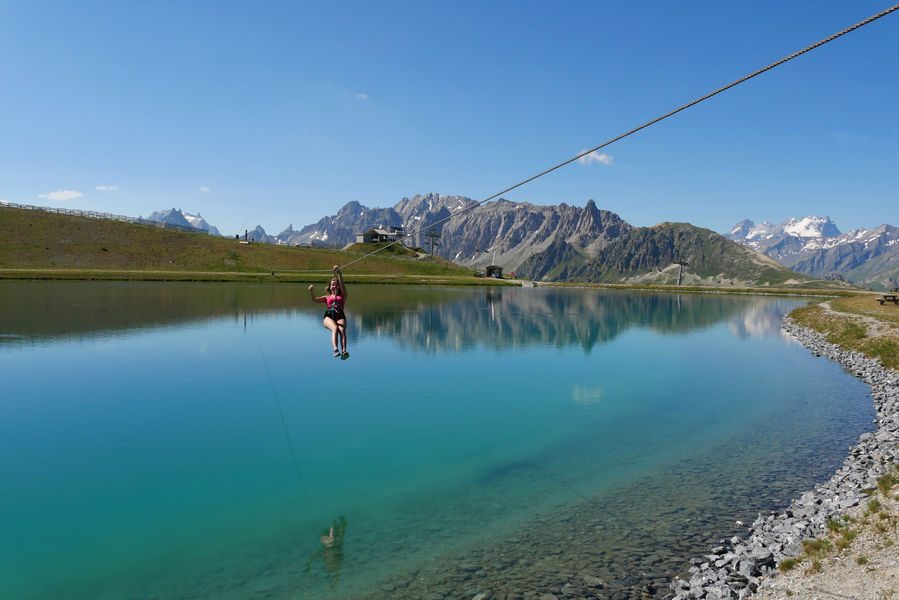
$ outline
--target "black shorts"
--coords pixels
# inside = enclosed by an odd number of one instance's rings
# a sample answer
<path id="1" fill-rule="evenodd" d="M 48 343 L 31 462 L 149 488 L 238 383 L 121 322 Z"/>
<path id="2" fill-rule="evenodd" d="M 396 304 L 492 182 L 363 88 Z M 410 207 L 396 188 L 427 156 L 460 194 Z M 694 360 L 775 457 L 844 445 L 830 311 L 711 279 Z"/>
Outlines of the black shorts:
<path id="1" fill-rule="evenodd" d="M 336 323 L 341 320 L 345 320 L 345 315 L 342 310 L 334 309 L 327 309 L 324 314 L 324 318 L 330 318 Z"/>

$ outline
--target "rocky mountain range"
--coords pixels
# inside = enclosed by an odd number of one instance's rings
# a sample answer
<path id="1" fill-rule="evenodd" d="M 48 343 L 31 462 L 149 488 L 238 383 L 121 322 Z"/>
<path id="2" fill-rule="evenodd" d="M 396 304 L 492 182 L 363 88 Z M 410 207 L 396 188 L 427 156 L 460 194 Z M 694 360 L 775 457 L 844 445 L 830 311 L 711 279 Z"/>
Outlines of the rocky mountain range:
<path id="1" fill-rule="evenodd" d="M 207 232 L 211 235 L 220 236 L 219 230 L 215 227 L 210 225 L 199 213 L 195 215 L 184 212 L 179 209 L 173 208 L 169 210 L 156 211 L 150 214 L 146 219 L 152 221 L 168 223 Z"/>
<path id="2" fill-rule="evenodd" d="M 676 284 L 730 286 L 773 285 L 797 283 L 808 278 L 794 273 L 769 257 L 739 245 L 710 230 L 697 227 L 687 223 L 664 223 L 649 227 L 634 228 L 594 254 L 587 256 L 563 241 L 545 252 L 534 254 L 517 272 L 520 276 L 535 279 L 565 280 L 613 283 Z"/>
<path id="3" fill-rule="evenodd" d="M 372 228 L 404 227 L 407 234 L 406 245 L 430 249 L 433 242 L 435 254 L 459 264 L 476 268 L 496 264 L 518 276 L 536 280 L 575 280 L 579 281 L 677 283 L 731 285 L 776 284 L 803 279 L 769 258 L 728 240 L 716 233 L 687 224 L 666 223 L 650 228 L 635 228 L 610 211 L 599 209 L 591 199 L 583 208 L 564 204 L 545 206 L 500 200 L 479 206 L 468 197 L 427 194 L 403 199 L 391 208 L 368 208 L 356 202 L 349 202 L 334 215 L 297 230 L 291 226 L 276 236 L 269 236 L 260 227 L 249 234 L 251 239 L 284 244 L 345 246 L 354 242 L 356 234 Z M 428 235 L 432 231 L 438 233 L 433 240 Z"/>
<path id="4" fill-rule="evenodd" d="M 841 278 L 861 286 L 883 289 L 899 285 L 899 228 L 884 224 L 872 229 L 857 229 L 844 234 L 828 217 L 809 216 L 800 218 L 792 218 L 780 224 L 763 223 L 757 224 L 747 219 L 739 222 L 725 236 L 729 239 L 763 253 L 795 271 L 819 278 Z"/>
<path id="5" fill-rule="evenodd" d="M 370 208 L 350 201 L 335 214 L 298 230 L 291 225 L 276 235 L 269 235 L 260 225 L 248 232 L 249 240 L 290 245 L 342 247 L 355 242 L 356 234 L 375 228 L 405 227 L 405 245 L 422 248 L 461 265 L 480 268 L 496 263 L 515 275 L 536 280 L 619 281 L 666 283 L 753 285 L 759 283 L 778 283 L 797 278 L 789 270 L 806 275 L 805 279 L 841 279 L 863 286 L 881 289 L 899 285 L 899 228 L 888 225 L 842 233 L 829 217 L 808 216 L 779 223 L 740 221 L 725 236 L 684 223 L 665 223 L 647 228 L 635 228 L 610 211 L 599 209 L 591 199 L 583 208 L 563 204 L 546 206 L 500 200 L 482 205 L 466 197 L 431 193 L 403 199 L 390 208 Z M 153 212 L 148 218 L 221 235 L 202 217 L 175 209 Z"/>
<path id="6" fill-rule="evenodd" d="M 361 233 L 373 228 L 386 229 L 391 226 L 400 227 L 404 225 L 413 235 L 406 241 L 407 245 L 423 247 L 426 241 L 424 237 L 416 234 L 457 211 L 469 208 L 476 203 L 465 197 L 430 194 L 425 196 L 416 196 L 412 199 L 404 198 L 392 208 L 372 208 L 366 207 L 355 201 L 351 201 L 341 208 L 336 215 L 323 218 L 314 224 L 308 225 L 299 230 L 295 230 L 292 224 L 278 235 L 269 235 L 259 226 L 248 234 L 252 240 L 292 245 L 309 246 L 321 245 L 335 247 L 341 247 L 355 242 L 356 233 Z"/>

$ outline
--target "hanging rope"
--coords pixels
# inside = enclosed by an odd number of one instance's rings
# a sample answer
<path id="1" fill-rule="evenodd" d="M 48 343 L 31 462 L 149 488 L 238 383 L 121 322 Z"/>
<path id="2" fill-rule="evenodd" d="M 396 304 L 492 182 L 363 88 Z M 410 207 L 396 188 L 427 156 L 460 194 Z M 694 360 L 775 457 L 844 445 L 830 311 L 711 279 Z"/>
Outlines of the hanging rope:
<path id="1" fill-rule="evenodd" d="M 261 341 L 257 338 L 257 342 L 262 360 L 279 415 L 284 435 L 288 446 L 294 469 L 298 485 L 307 507 L 310 506 L 309 499 L 296 450 L 284 413 L 269 367 Z"/>
<path id="2" fill-rule="evenodd" d="M 411 237 L 416 236 L 427 230 L 443 224 L 492 200 L 563 167 L 575 161 L 681 112 L 760 75 L 866 25 L 871 23 L 899 9 L 899 3 L 878 13 L 753 72 L 673 110 L 649 121 L 560 163 L 485 198 L 451 215 L 419 229 L 343 265 L 343 269 L 372 256 Z"/>

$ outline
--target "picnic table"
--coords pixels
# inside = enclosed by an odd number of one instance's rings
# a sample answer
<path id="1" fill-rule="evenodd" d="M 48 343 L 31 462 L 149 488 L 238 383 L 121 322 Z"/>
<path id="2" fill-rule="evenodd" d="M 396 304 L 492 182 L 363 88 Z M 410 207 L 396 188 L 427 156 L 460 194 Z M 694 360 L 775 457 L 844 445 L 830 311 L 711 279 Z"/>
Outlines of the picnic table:
<path id="1" fill-rule="evenodd" d="M 877 300 L 881 306 L 886 302 L 892 302 L 895 304 L 899 305 L 899 288 L 892 288 L 889 293 L 885 293 L 880 296 Z"/>

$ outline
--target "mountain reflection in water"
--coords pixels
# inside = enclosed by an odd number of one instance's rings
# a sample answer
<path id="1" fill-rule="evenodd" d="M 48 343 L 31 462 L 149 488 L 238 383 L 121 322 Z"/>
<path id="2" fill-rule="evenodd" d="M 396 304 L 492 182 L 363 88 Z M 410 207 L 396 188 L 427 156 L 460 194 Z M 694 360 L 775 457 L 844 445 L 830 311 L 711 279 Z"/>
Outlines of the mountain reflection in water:
<path id="1" fill-rule="evenodd" d="M 729 330 L 739 337 L 781 336 L 781 317 L 796 304 L 795 300 L 692 294 L 656 294 L 575 289 L 492 289 L 439 304 L 417 305 L 412 308 L 360 310 L 350 316 L 351 326 L 358 334 L 396 338 L 400 344 L 425 352 L 460 351 L 477 346 L 503 348 L 543 345 L 560 347 L 579 346 L 588 352 L 596 345 L 607 343 L 631 328 L 644 327 L 663 334 L 683 334 L 729 321 Z"/>
<path id="2" fill-rule="evenodd" d="M 251 597 L 362 598 L 403 589 L 406 597 L 467 597 L 478 565 L 495 581 L 521 582 L 518 590 L 547 589 L 569 565 L 635 593 L 688 567 L 684 559 L 737 532 L 733 523 L 775 508 L 830 476 L 874 416 L 865 387 L 836 366 L 779 341 L 781 314 L 804 301 L 766 297 L 639 293 L 567 288 L 511 288 L 351 285 L 347 311 L 353 358 L 346 363 L 331 359 L 321 312 L 303 285 L 70 282 L 0 282 L 0 363 L 5 385 L 0 410 L 0 472 L 11 493 L 0 497 L 5 544 L 0 543 L 0 577 L 6 597 L 121 598 L 125 597 L 236 598 Z"/>
<path id="3" fill-rule="evenodd" d="M 394 338 L 402 346 L 431 353 L 464 351 L 475 347 L 512 348 L 539 345 L 562 347 L 578 346 L 589 352 L 595 345 L 607 343 L 631 328 L 644 327 L 663 334 L 682 334 L 723 322 L 739 337 L 780 335 L 780 318 L 796 300 L 692 294 L 662 294 L 562 288 L 435 288 L 388 285 L 354 285 L 347 308 L 350 335 L 357 339 L 371 336 Z M 320 319 L 320 307 L 309 302 L 304 285 L 271 284 L 131 282 L 32 282 L 0 281 L 0 346 L 50 340 L 108 336 L 149 329 L 175 327 L 190 323 L 231 318 L 239 326 L 261 315 L 286 314 L 306 319 Z"/>

